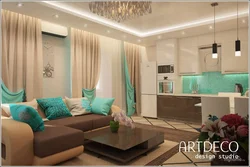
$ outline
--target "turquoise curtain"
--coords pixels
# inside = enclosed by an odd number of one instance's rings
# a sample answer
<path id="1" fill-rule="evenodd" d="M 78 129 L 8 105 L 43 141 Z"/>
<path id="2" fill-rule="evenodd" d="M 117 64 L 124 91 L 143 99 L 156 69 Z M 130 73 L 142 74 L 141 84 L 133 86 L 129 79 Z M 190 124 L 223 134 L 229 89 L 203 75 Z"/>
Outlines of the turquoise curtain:
<path id="1" fill-rule="evenodd" d="M 87 97 L 88 100 L 92 102 L 94 99 L 95 98 L 95 94 L 96 88 L 92 89 L 82 89 L 82 95 L 83 97 Z"/>
<path id="2" fill-rule="evenodd" d="M 132 116 L 135 112 L 135 101 L 134 92 L 135 90 L 131 83 L 130 78 L 130 77 L 127 64 L 126 55 L 125 57 L 124 43 L 122 43 L 122 53 L 121 51 L 123 58 L 124 56 L 124 64 L 125 80 L 126 97 L 127 114 L 128 116 Z"/>
<path id="3" fill-rule="evenodd" d="M 2 103 L 12 103 L 23 102 L 25 99 L 25 91 L 23 89 L 18 92 L 13 92 L 9 91 L 9 89 L 5 86 L 3 82 L 1 82 L 2 96 Z"/>

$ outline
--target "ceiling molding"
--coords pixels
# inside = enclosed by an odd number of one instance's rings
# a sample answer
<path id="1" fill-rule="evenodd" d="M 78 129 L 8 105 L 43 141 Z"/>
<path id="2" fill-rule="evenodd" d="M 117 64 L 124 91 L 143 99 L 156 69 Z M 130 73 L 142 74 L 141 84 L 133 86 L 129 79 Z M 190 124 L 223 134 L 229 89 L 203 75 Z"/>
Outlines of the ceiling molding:
<path id="1" fill-rule="evenodd" d="M 67 5 L 60 3 L 48 1 L 44 1 L 39 3 L 55 9 L 74 15 L 94 22 L 100 24 L 119 30 L 142 38 L 160 34 L 182 30 L 189 28 L 205 25 L 213 23 L 214 19 L 213 17 L 201 20 L 198 20 L 177 25 L 161 28 L 152 30 L 145 32 L 141 32 L 141 31 L 124 26 L 118 23 L 113 22 L 98 16 L 89 15 L 89 14 L 83 11 L 78 10 Z M 235 12 L 230 14 L 216 17 L 216 22 L 221 22 L 229 20 L 234 19 L 238 16 Z M 239 17 L 243 17 L 248 16 L 248 10 L 246 11 L 240 11 L 239 13 Z"/>

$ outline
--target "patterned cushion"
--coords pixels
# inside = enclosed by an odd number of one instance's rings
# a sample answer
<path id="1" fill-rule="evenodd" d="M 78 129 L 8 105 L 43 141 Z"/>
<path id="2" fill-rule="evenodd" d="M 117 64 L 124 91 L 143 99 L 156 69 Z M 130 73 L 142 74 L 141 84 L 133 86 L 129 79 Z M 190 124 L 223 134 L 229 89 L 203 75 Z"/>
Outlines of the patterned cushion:
<path id="1" fill-rule="evenodd" d="M 27 102 L 14 103 L 7 104 L 2 104 L 1 107 L 4 112 L 4 115 L 10 117 L 11 116 L 10 107 L 11 104 L 14 105 L 12 104 L 24 105 L 33 107 L 36 111 L 38 107 L 37 101 L 36 103 L 36 99 L 31 100 L 33 101 Z"/>
<path id="2" fill-rule="evenodd" d="M 39 105 L 45 113 L 47 119 L 51 120 L 63 117 L 67 117 L 72 116 L 70 112 L 67 107 L 63 101 L 61 97 L 56 97 L 58 98 L 51 98 L 37 99 L 37 101 Z"/>
<path id="3" fill-rule="evenodd" d="M 10 110 L 12 117 L 14 120 L 26 123 L 31 127 L 34 132 L 41 131 L 45 130 L 44 129 L 44 123 L 42 119 L 38 113 L 33 107 L 24 105 L 10 104 Z"/>
<path id="4" fill-rule="evenodd" d="M 82 99 L 82 103 L 81 101 L 82 106 L 86 111 L 91 112 L 91 102 L 87 99 Z"/>
<path id="5" fill-rule="evenodd" d="M 72 115 L 75 116 L 79 115 L 88 114 L 89 112 L 89 111 L 85 109 L 82 105 L 82 100 L 84 99 L 88 100 L 87 99 L 86 97 L 82 98 L 71 98 L 65 97 L 66 103 Z"/>

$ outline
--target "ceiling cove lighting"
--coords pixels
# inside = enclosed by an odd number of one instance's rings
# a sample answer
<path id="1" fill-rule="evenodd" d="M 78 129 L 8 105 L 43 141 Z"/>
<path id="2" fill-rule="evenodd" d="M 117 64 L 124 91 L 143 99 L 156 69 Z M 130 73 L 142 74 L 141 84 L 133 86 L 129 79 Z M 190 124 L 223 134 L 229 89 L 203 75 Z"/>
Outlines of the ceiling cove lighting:
<path id="1" fill-rule="evenodd" d="M 240 42 L 238 32 L 239 31 L 238 28 L 238 0 L 237 1 L 237 40 L 235 42 L 235 56 L 237 57 L 241 56 Z"/>
<path id="2" fill-rule="evenodd" d="M 213 23 L 214 19 L 215 18 L 209 18 L 186 23 L 173 26 L 166 27 L 158 29 L 151 30 L 146 32 L 141 32 L 140 30 L 136 30 L 123 25 L 119 23 L 113 22 L 107 19 L 87 13 L 88 12 L 81 11 L 69 6 L 62 3 L 55 2 L 49 1 L 44 1 L 40 2 L 37 2 L 49 7 L 77 16 L 103 25 L 108 26 L 121 31 L 126 32 L 139 37 L 146 37 L 156 35 L 163 33 L 171 32 L 181 30 L 198 26 L 205 25 Z M 216 20 L 218 22 L 229 20 L 236 18 L 237 15 L 234 13 L 226 15 L 217 17 Z M 239 13 L 240 18 L 241 17 L 248 16 L 248 10 Z"/>
<path id="3" fill-rule="evenodd" d="M 212 46 L 212 58 L 217 59 L 218 58 L 217 45 L 216 41 L 215 40 L 215 7 L 219 5 L 218 4 L 217 2 L 213 3 L 211 5 L 214 9 L 214 42 Z"/>

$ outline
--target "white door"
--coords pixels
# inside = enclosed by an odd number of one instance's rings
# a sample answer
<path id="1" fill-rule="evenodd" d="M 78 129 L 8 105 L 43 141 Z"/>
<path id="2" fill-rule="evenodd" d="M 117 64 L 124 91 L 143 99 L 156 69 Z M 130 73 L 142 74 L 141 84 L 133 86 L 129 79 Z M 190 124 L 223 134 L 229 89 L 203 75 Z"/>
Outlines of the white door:
<path id="1" fill-rule="evenodd" d="M 141 115 L 145 117 L 157 118 L 157 96 L 155 95 L 142 95 L 141 98 Z"/>
<path id="2" fill-rule="evenodd" d="M 156 94 L 156 87 L 157 89 L 156 80 L 156 72 L 157 74 L 156 66 L 156 62 L 144 62 L 146 63 L 141 63 L 141 94 Z"/>

